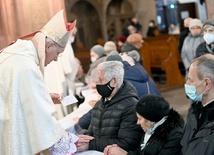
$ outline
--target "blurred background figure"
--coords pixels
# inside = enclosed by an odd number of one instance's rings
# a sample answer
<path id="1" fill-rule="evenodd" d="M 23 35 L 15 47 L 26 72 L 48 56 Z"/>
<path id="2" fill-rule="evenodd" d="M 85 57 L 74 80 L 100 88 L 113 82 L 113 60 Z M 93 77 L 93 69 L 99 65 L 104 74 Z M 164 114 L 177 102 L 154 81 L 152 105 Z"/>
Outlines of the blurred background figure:
<path id="1" fill-rule="evenodd" d="M 137 33 L 137 29 L 132 25 L 129 25 L 127 28 L 130 36 L 130 34 L 132 34 Z"/>
<path id="2" fill-rule="evenodd" d="M 168 30 L 168 34 L 180 34 L 180 30 L 179 26 L 177 26 L 172 23 L 172 25 L 171 23 Z"/>
<path id="3" fill-rule="evenodd" d="M 112 41 L 107 41 L 104 45 L 104 49 L 106 52 L 107 57 L 109 55 L 113 52 L 114 53 L 119 53 L 117 51 L 117 47 L 115 43 Z"/>
<path id="4" fill-rule="evenodd" d="M 121 51 L 122 53 L 126 52 L 129 52 L 133 50 L 135 50 L 139 52 L 142 46 L 143 42 L 144 42 L 141 34 L 137 33 L 133 34 L 132 34 L 128 36 L 126 41 L 122 48 L 121 47 Z M 143 61 L 141 57 L 140 58 L 138 63 L 142 64 Z"/>
<path id="5" fill-rule="evenodd" d="M 153 37 L 159 35 L 159 31 L 157 27 L 157 25 L 156 25 L 154 20 L 150 20 L 149 22 L 147 34 L 147 37 Z"/>
<path id="6" fill-rule="evenodd" d="M 121 50 L 121 49 L 123 45 L 124 45 L 126 41 L 126 37 L 123 35 L 122 35 L 118 37 L 117 44 L 117 49 L 120 54 Z"/>
<path id="7" fill-rule="evenodd" d="M 188 35 L 190 31 L 189 30 L 189 24 L 192 19 L 193 18 L 189 17 L 184 19 L 184 24 L 185 30 L 181 33 L 179 37 L 178 50 L 181 55 L 181 51 L 182 49 L 183 43 L 185 39 Z"/>
<path id="8" fill-rule="evenodd" d="M 214 20 L 207 20 L 203 25 L 202 30 L 203 28 L 203 37 L 205 41 L 205 42 L 202 43 L 197 47 L 196 52 L 196 57 L 198 57 L 205 54 L 210 53 L 214 54 Z"/>
<path id="9" fill-rule="evenodd" d="M 136 33 L 140 33 L 141 35 L 142 31 L 142 26 L 139 22 L 139 21 L 137 17 L 133 17 L 131 21 L 131 26 L 132 24 L 135 28 L 136 29 Z"/>
<path id="10" fill-rule="evenodd" d="M 196 54 L 196 49 L 198 46 L 200 44 L 205 41 L 203 40 L 202 27 L 202 22 L 198 19 L 193 19 L 190 21 L 189 28 L 190 32 L 186 38 L 185 38 L 182 49 L 181 54 L 182 60 L 185 67 L 186 72 L 186 76 L 187 76 L 189 68 L 190 65 L 193 59 L 195 58 Z"/>
<path id="11" fill-rule="evenodd" d="M 103 47 L 104 46 L 98 45 L 93 46 L 90 50 L 90 55 L 91 63 L 88 71 L 85 77 L 85 83 L 86 83 L 88 88 L 95 88 L 96 86 L 95 81 L 96 83 L 97 75 L 97 67 L 100 63 L 105 61 L 106 57 L 106 52 Z"/>

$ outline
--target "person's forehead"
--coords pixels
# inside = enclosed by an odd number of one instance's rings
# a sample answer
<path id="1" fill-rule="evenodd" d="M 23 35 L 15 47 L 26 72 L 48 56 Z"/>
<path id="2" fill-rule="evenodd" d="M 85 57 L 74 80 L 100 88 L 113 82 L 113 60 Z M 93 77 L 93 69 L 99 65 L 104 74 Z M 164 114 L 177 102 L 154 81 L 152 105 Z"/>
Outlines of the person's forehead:
<path id="1" fill-rule="evenodd" d="M 188 73 L 189 78 L 197 80 L 195 79 L 198 79 L 197 70 L 197 66 L 194 64 L 192 64 L 189 69 L 189 75 Z"/>
<path id="2" fill-rule="evenodd" d="M 98 70 L 97 74 L 100 79 L 103 79 L 104 77 L 104 71 L 102 70 Z"/>
<path id="3" fill-rule="evenodd" d="M 210 26 L 206 26 L 202 29 L 205 30 L 214 30 L 214 26 L 208 25 Z"/>

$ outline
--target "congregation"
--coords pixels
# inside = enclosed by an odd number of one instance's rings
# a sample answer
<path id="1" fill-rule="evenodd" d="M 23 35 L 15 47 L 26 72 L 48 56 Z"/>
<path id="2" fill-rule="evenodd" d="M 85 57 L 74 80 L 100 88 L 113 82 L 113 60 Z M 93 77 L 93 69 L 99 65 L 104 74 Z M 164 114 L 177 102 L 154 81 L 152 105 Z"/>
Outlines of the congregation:
<path id="1" fill-rule="evenodd" d="M 142 27 L 137 18 L 133 18 L 125 33 L 118 37 L 118 41 L 108 40 L 103 45 L 96 43 L 90 49 L 90 61 L 89 70 L 85 73 L 81 64 L 81 60 L 76 57 L 72 45 L 78 32 L 75 20 L 71 23 L 65 22 L 63 11 L 59 11 L 42 29 L 33 33 L 31 40 L 24 40 L 28 37 L 21 38 L 0 51 L 0 130 L 2 134 L 0 140 L 0 155 L 25 155 L 45 153 L 56 155 L 82 155 L 86 154 L 101 155 L 167 155 L 171 154 L 180 155 L 197 155 L 214 154 L 214 119 L 213 115 L 214 107 L 214 37 L 214 20 L 201 21 L 195 18 L 188 18 L 184 19 L 185 32 L 179 35 L 178 51 L 185 68 L 185 77 L 184 90 L 190 106 L 185 119 L 177 110 L 171 107 L 171 103 L 164 98 L 155 80 L 150 72 L 143 67 L 144 58 L 140 52 L 144 45 L 145 40 L 141 33 Z M 154 20 L 150 20 L 147 37 L 155 38 L 160 35 Z M 78 101 L 66 107 L 61 104 L 62 97 L 75 96 Z"/>

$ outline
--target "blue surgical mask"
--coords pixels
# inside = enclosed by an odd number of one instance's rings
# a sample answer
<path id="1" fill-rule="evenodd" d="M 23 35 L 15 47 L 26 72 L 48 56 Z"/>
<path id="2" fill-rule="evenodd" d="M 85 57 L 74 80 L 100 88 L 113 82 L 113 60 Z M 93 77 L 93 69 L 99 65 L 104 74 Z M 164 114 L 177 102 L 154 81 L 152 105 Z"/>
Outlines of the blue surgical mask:
<path id="1" fill-rule="evenodd" d="M 206 33 L 204 36 L 204 38 L 205 42 L 209 45 L 212 43 L 214 43 L 214 34 L 212 33 Z"/>
<path id="2" fill-rule="evenodd" d="M 205 80 L 203 80 L 196 86 L 191 86 L 186 84 L 184 85 L 185 87 L 185 92 L 186 94 L 191 100 L 196 101 L 202 101 L 202 96 L 203 94 L 206 90 L 202 93 L 198 95 L 197 93 L 196 95 L 196 88 Z"/>

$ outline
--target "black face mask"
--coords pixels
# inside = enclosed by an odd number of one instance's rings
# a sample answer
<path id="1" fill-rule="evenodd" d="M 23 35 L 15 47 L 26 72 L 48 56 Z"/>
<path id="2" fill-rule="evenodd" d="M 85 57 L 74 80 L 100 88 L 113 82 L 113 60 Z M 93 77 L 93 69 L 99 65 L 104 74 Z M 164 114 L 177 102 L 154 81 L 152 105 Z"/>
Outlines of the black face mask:
<path id="1" fill-rule="evenodd" d="M 97 83 L 96 88 L 99 94 L 103 97 L 109 97 L 113 91 L 115 87 L 111 87 L 110 85 L 111 79 L 109 82 L 103 85 L 98 85 Z"/>

